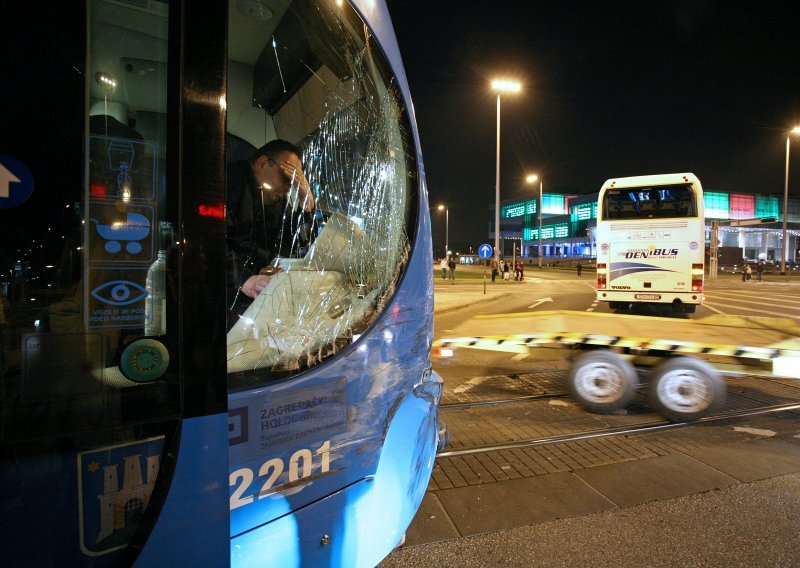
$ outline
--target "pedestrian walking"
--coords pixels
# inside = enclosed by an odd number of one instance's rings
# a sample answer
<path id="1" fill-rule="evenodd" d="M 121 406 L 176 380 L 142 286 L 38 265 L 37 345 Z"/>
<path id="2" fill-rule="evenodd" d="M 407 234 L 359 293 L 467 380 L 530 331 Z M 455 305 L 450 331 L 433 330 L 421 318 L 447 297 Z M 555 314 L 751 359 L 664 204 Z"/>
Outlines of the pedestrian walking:
<path id="1" fill-rule="evenodd" d="M 746 280 L 749 281 L 752 279 L 752 269 L 750 265 L 748 265 L 750 264 L 746 265 Z"/>
<path id="2" fill-rule="evenodd" d="M 495 282 L 497 276 L 499 271 L 498 270 L 498 262 L 496 258 L 493 258 L 491 262 L 491 275 L 492 282 Z"/>
<path id="3" fill-rule="evenodd" d="M 582 267 L 581 263 L 578 263 L 576 269 L 577 267 L 577 276 L 580 277 L 582 272 Z"/>
<path id="4" fill-rule="evenodd" d="M 447 276 L 448 265 L 447 258 L 443 257 L 441 261 L 440 266 L 442 273 L 442 280 L 446 280 Z"/>
<path id="5" fill-rule="evenodd" d="M 756 267 L 757 281 L 761 282 L 763 277 L 764 264 L 764 260 L 759 260 Z"/>
<path id="6" fill-rule="evenodd" d="M 503 275 L 503 280 L 510 280 L 510 271 L 509 266 L 507 261 L 505 261 L 504 260 L 502 269 Z"/>

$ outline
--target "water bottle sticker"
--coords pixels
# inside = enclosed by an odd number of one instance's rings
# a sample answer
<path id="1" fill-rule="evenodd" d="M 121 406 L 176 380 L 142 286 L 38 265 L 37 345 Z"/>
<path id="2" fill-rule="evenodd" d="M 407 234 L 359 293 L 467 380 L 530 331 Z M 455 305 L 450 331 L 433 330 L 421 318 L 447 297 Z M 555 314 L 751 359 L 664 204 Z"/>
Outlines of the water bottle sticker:
<path id="1" fill-rule="evenodd" d="M 125 202 L 152 201 L 155 195 L 156 179 L 156 144 L 129 139 L 100 136 L 90 136 L 88 142 L 89 159 L 88 186 L 90 195 L 95 199 L 106 199 Z"/>

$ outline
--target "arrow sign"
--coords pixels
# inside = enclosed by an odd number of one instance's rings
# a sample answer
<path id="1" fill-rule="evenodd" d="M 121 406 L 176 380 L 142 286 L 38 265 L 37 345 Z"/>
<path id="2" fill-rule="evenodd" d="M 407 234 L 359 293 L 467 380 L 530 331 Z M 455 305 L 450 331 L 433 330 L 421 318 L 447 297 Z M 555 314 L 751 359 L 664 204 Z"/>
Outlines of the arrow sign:
<path id="1" fill-rule="evenodd" d="M 0 155 L 0 208 L 11 208 L 19 206 L 26 201 L 31 195 L 33 191 L 33 177 L 29 169 L 23 164 L 11 156 L 5 155 Z"/>
<path id="2" fill-rule="evenodd" d="M 11 171 L 7 169 L 4 165 L 0 164 L 0 198 L 8 198 L 10 195 L 10 191 L 9 187 L 10 183 L 19 183 L 20 179 L 14 175 Z"/>
<path id="3" fill-rule="evenodd" d="M 487 244 L 483 244 L 478 247 L 478 253 L 481 258 L 490 258 L 492 255 L 493 249 L 491 245 Z"/>
<path id="4" fill-rule="evenodd" d="M 546 297 L 548 298 L 537 299 L 533 304 L 528 307 L 528 309 L 533 309 L 547 302 L 553 302 L 553 299 L 550 297 Z"/>

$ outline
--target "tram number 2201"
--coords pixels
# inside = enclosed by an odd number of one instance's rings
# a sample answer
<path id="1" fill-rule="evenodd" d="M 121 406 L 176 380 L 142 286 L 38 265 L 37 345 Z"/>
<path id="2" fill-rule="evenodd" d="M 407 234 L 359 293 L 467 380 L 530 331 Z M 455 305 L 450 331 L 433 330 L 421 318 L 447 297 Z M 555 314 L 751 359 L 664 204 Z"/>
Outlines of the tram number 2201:
<path id="1" fill-rule="evenodd" d="M 258 493 L 245 496 L 255 480 L 254 470 L 249 468 L 240 468 L 230 474 L 229 479 L 229 487 L 236 487 L 230 498 L 230 511 L 252 503 L 256 498 L 260 499 L 270 495 L 270 491 L 281 478 L 286 468 L 286 462 L 281 458 L 273 458 L 263 462 L 258 471 L 258 478 L 265 478 Z M 326 440 L 316 451 L 305 448 L 295 451 L 289 459 L 288 466 L 288 479 L 289 483 L 311 476 L 315 466 L 315 457 L 319 458 L 318 464 L 320 473 L 327 473 L 330 469 L 330 441 Z"/>

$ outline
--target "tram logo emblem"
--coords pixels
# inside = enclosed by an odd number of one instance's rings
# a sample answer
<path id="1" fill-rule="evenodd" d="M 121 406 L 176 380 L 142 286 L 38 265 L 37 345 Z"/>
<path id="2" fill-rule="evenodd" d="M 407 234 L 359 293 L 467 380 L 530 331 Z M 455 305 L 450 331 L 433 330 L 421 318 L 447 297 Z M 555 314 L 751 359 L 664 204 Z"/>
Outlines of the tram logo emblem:
<path id="1" fill-rule="evenodd" d="M 164 444 L 164 437 L 159 437 L 138 442 L 102 448 L 77 454 L 79 496 L 80 530 L 80 546 L 83 553 L 90 556 L 97 556 L 125 547 L 130 540 L 149 502 L 160 465 L 160 460 Z"/>

